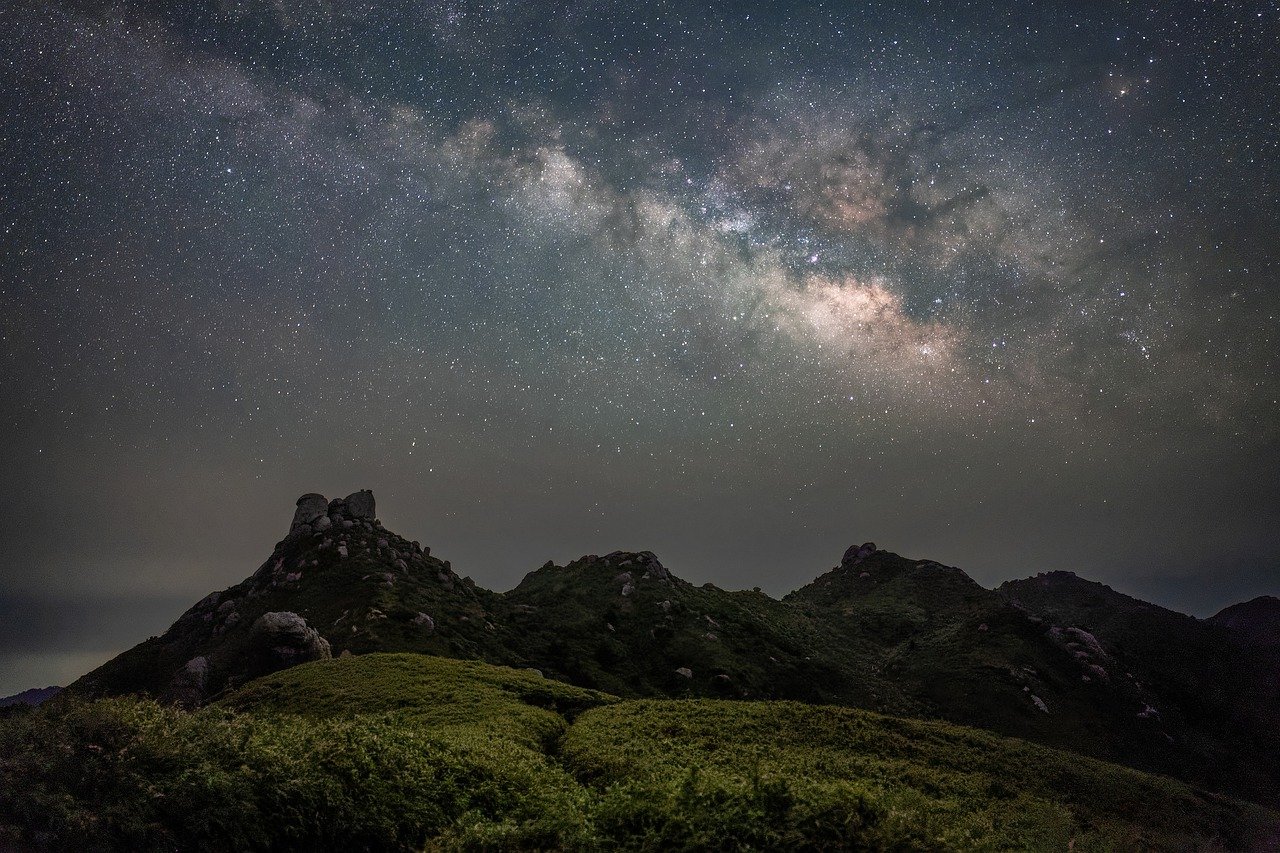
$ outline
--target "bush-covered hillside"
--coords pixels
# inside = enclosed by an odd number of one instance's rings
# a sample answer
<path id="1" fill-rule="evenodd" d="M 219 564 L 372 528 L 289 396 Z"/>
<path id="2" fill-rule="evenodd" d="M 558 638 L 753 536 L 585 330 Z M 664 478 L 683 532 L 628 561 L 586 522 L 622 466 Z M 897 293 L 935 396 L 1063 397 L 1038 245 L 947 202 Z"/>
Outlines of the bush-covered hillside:
<path id="1" fill-rule="evenodd" d="M 895 716 L 946 720 L 1165 775 L 1274 808 L 1280 807 L 1280 771 L 1274 734 L 1280 714 L 1274 647 L 1244 641 L 1241 631 L 1171 613 L 1122 596 L 1095 596 L 1097 584 L 1046 584 L 1046 576 L 988 591 L 957 568 L 901 556 L 867 543 L 847 549 L 838 565 L 780 600 L 754 591 L 730 591 L 684 581 L 648 551 L 587 555 L 562 566 L 546 563 L 505 594 L 481 589 L 423 546 L 382 527 L 370 492 L 330 501 L 313 492 L 299 498 L 289 533 L 250 578 L 198 601 L 162 635 L 140 643 L 68 686 L 82 699 L 138 694 L 191 708 L 216 702 L 254 679 L 308 661 L 375 653 L 421 653 L 538 670 L 553 679 L 627 698 L 785 699 L 863 708 Z"/>
<path id="2" fill-rule="evenodd" d="M 190 713 L 139 699 L 57 700 L 40 709 L 0 720 L 0 848 L 51 850 L 172 850 L 280 849 L 335 850 L 508 849 L 803 849 L 1260 850 L 1280 838 L 1280 817 L 1256 806 L 1198 792 L 1179 782 L 948 724 L 908 721 L 854 710 L 792 703 L 703 700 L 619 700 L 517 670 L 412 654 L 360 656 L 306 664 L 251 682 L 216 705 Z"/>

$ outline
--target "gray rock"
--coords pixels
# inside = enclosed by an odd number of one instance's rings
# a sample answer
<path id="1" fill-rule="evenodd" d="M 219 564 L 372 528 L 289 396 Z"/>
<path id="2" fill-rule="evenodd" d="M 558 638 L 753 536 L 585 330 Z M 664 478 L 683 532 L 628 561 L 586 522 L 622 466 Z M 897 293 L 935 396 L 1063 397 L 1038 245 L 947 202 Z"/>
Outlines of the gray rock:
<path id="1" fill-rule="evenodd" d="M 670 573 L 659 561 L 654 553 L 649 551 L 644 551 L 637 555 L 638 561 L 642 563 L 645 567 L 648 575 L 659 580 L 670 580 Z"/>
<path id="2" fill-rule="evenodd" d="M 419 612 L 412 620 L 415 625 L 423 626 L 427 630 L 434 630 L 435 626 L 435 623 L 431 616 L 425 613 Z"/>
<path id="3" fill-rule="evenodd" d="M 354 527 L 354 522 L 349 519 L 344 519 L 342 522 L 342 527 L 348 529 Z"/>
<path id="4" fill-rule="evenodd" d="M 195 707 L 202 703 L 207 693 L 209 665 L 207 658 L 203 656 L 197 656 L 188 661 L 173 677 L 166 691 L 166 699 L 184 707 Z"/>
<path id="5" fill-rule="evenodd" d="M 252 648 L 249 654 L 250 677 L 256 676 L 305 662 L 331 658 L 330 644 L 298 614 L 286 611 L 264 613 L 254 622 L 250 630 L 250 640 Z"/>
<path id="6" fill-rule="evenodd" d="M 873 542 L 867 542 L 859 546 L 850 546 L 844 554 L 841 561 L 842 565 L 851 563 L 855 564 L 859 563 L 876 552 L 877 548 Z"/>
<path id="7" fill-rule="evenodd" d="M 676 668 L 675 673 L 687 679 L 692 679 L 693 675 L 692 670 L 687 667 Z"/>
<path id="8" fill-rule="evenodd" d="M 328 515 L 341 518 L 345 516 L 347 511 L 345 499 L 340 498 L 335 498 L 329 502 L 327 512 Z"/>
<path id="9" fill-rule="evenodd" d="M 332 519 L 327 515 L 322 515 L 310 524 L 312 524 L 313 531 L 320 532 L 327 530 L 332 526 Z"/>
<path id="10" fill-rule="evenodd" d="M 307 525 L 326 515 L 328 504 L 324 496 L 316 493 L 307 493 L 297 499 L 295 514 L 291 526 L 291 532 L 302 525 Z"/>
<path id="11" fill-rule="evenodd" d="M 623 585 L 621 592 L 621 596 L 629 596 L 634 591 L 634 587 L 632 583 L 628 582 Z"/>
<path id="12" fill-rule="evenodd" d="M 347 513 L 352 519 L 375 519 L 375 500 L 372 492 L 368 490 L 361 490 L 346 497 L 345 501 Z"/>

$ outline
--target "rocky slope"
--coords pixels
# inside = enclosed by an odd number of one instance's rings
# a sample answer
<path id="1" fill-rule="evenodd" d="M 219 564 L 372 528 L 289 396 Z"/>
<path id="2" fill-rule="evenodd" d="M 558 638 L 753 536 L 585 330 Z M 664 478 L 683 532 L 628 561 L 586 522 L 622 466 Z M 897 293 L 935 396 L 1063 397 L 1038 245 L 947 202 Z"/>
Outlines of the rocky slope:
<path id="1" fill-rule="evenodd" d="M 506 663 L 511 656 L 491 621 L 492 611 L 502 608 L 502 598 L 457 575 L 448 562 L 433 557 L 428 549 L 384 529 L 376 518 L 372 493 L 360 492 L 330 502 L 315 494 L 301 496 L 290 531 L 256 572 L 240 584 L 205 597 L 180 617 L 163 635 L 147 640 L 73 683 L 70 689 L 91 695 L 142 693 L 193 706 L 257 676 L 309 660 L 390 649 Z"/>
<path id="2" fill-rule="evenodd" d="M 997 592 L 1013 604 L 1077 636 L 1076 652 L 1095 660 L 1111 682 L 1132 685 L 1144 704 L 1138 716 L 1158 727 L 1167 745 L 1122 756 L 1131 763 L 1198 781 L 1211 788 L 1261 791 L 1273 801 L 1280 796 L 1274 768 L 1280 767 L 1280 739 L 1274 735 L 1280 723 L 1280 693 L 1274 656 L 1248 646 L 1221 615 L 1203 621 L 1131 597 L 1068 572 L 1053 572 L 1001 585 Z"/>
<path id="3" fill-rule="evenodd" d="M 1235 612 L 1204 622 L 1141 602 L 1063 572 L 984 589 L 956 567 L 902 557 L 869 544 L 850 547 L 838 566 L 779 601 L 758 592 L 734 592 L 683 581 L 650 552 L 587 555 L 565 566 L 545 564 L 504 595 L 478 587 L 424 548 L 381 527 L 372 494 L 360 491 L 343 499 L 301 496 L 288 534 L 253 576 L 196 604 L 170 628 L 75 682 L 71 691 L 91 695 L 144 693 L 189 706 L 204 704 L 262 674 L 312 660 L 349 654 L 410 651 L 536 669 L 551 678 L 624 696 L 716 697 L 833 703 L 976 726 L 1179 777 L 1272 804 L 1280 800 L 1280 756 L 1273 736 L 1280 706 L 1273 657 L 1240 640 L 1239 623 L 1260 624 Z"/>

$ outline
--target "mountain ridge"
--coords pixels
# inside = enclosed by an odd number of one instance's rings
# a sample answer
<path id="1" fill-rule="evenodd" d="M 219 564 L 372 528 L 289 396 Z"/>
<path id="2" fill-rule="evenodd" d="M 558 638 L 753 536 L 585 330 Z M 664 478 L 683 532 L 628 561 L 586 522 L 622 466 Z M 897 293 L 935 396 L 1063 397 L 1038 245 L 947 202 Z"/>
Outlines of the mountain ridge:
<path id="1" fill-rule="evenodd" d="M 1247 645 L 1231 641 L 1230 628 L 1161 609 L 1069 573 L 1048 573 L 987 590 L 955 566 L 901 557 L 870 542 L 848 548 L 839 565 L 778 600 L 758 591 L 730 591 L 682 580 L 649 551 L 585 555 L 561 567 L 549 561 L 504 593 L 485 590 L 420 545 L 382 527 L 371 491 L 329 501 L 315 492 L 299 497 L 289 532 L 250 578 L 198 601 L 163 634 L 143 642 L 70 685 L 70 692 L 92 696 L 140 693 L 190 707 L 210 702 L 258 676 L 306 661 L 373 652 L 416 652 L 536 670 L 550 678 L 623 696 L 782 699 L 857 707 L 903 716 L 949 720 L 1187 779 L 1274 804 L 1278 773 L 1260 764 L 1276 755 L 1265 739 L 1280 706 Z M 1142 632 L 1166 638 L 1163 646 L 1201 649 L 1201 659 L 1221 655 L 1229 680 L 1201 664 L 1180 672 L 1177 657 Z M 1255 714 L 1228 713 L 1241 698 L 1262 704 Z"/>

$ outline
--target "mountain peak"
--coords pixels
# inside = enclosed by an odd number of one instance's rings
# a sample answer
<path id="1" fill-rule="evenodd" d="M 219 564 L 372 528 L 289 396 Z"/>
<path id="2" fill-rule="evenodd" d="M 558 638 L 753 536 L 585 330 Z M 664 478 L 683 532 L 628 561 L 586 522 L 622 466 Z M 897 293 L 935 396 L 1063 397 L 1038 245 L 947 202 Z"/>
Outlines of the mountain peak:
<path id="1" fill-rule="evenodd" d="M 841 561 L 842 566 L 858 565 L 868 557 L 876 553 L 878 550 L 874 542 L 866 542 L 861 545 L 852 545 L 845 551 Z"/>
<path id="2" fill-rule="evenodd" d="M 352 527 L 359 522 L 369 522 L 377 526 L 375 499 L 371 490 L 356 491 L 345 498 L 336 498 L 330 501 L 318 493 L 306 493 L 297 499 L 295 512 L 290 528 L 290 536 L 315 532 L 322 532 L 333 527 Z"/>

